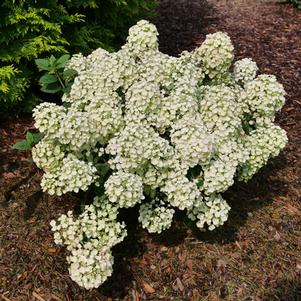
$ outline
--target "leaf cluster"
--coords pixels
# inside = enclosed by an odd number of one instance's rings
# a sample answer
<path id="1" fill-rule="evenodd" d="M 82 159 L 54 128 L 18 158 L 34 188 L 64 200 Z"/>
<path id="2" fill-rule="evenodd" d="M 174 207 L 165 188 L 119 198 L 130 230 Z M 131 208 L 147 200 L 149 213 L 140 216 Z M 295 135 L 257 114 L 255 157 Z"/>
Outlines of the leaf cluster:
<path id="1" fill-rule="evenodd" d="M 1 112 L 6 112 L 18 106 L 20 110 L 24 110 L 26 102 L 35 103 L 39 97 L 43 99 L 43 95 L 36 91 L 36 84 L 40 76 L 34 62 L 36 59 L 52 56 L 58 56 L 68 53 L 72 54 L 81 52 L 86 55 L 96 48 L 102 47 L 109 50 L 113 50 L 118 47 L 124 42 L 128 28 L 138 20 L 149 14 L 155 6 L 156 0 L 39 0 L 2 0 L 0 4 L 0 100 Z M 42 90 L 53 91 L 61 91 L 53 77 L 45 77 L 42 81 Z"/>
<path id="2" fill-rule="evenodd" d="M 25 151 L 29 150 L 41 140 L 43 136 L 43 134 L 39 133 L 33 133 L 28 131 L 26 135 L 26 139 L 19 141 L 15 144 L 13 146 L 14 149 L 21 151 Z"/>
<path id="3" fill-rule="evenodd" d="M 69 93 L 71 86 L 73 82 L 76 71 L 69 69 L 65 69 L 65 64 L 70 60 L 70 55 L 65 54 L 57 59 L 53 54 L 50 58 L 40 59 L 36 59 L 35 62 L 40 71 L 46 71 L 43 76 L 40 77 L 39 82 L 41 86 L 41 90 L 42 92 L 54 94 L 59 92 L 64 93 Z"/>

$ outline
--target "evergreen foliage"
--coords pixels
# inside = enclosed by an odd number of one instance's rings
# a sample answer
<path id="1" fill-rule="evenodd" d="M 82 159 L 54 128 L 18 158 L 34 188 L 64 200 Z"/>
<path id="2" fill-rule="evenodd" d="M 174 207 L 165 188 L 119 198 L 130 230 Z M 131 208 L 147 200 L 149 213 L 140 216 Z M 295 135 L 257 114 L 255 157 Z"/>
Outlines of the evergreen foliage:
<path id="1" fill-rule="evenodd" d="M 11 108 L 21 101 L 32 102 L 36 96 L 34 92 L 36 87 L 32 84 L 37 82 L 39 77 L 37 68 L 34 63 L 34 59 L 66 53 L 79 53 L 88 54 L 93 49 L 100 47 L 109 50 L 113 50 L 124 42 L 128 28 L 144 15 L 149 13 L 154 6 L 155 0 L 148 1 L 142 0 L 79 0 L 75 1 L 67 0 L 44 0 L 40 1 L 32 0 L 3 0 L 0 6 L 0 98 L 1 112 Z M 25 109 L 25 102 L 20 106 Z"/>

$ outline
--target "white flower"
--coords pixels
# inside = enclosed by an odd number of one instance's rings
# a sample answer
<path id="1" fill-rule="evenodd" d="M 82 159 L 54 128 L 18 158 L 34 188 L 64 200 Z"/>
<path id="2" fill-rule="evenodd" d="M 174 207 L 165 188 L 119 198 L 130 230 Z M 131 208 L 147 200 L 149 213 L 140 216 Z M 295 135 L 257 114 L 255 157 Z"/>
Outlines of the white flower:
<path id="1" fill-rule="evenodd" d="M 236 81 L 243 84 L 244 85 L 249 82 L 255 79 L 258 69 L 256 62 L 255 62 L 250 58 L 245 58 L 235 62 L 233 71 L 234 77 Z"/>
<path id="2" fill-rule="evenodd" d="M 55 171 L 57 169 L 61 166 L 63 158 L 65 157 L 65 153 L 63 147 L 58 143 L 54 140 L 43 138 L 32 150 L 32 154 L 33 160 L 39 168 L 40 168 L 47 172 Z"/>
<path id="3" fill-rule="evenodd" d="M 146 203 L 141 205 L 139 211 L 139 222 L 141 222 L 143 228 L 147 229 L 149 233 L 160 233 L 166 229 L 170 228 L 175 210 L 166 206 L 166 204 L 158 199 L 156 199 L 150 203 Z"/>
<path id="4" fill-rule="evenodd" d="M 228 70 L 233 60 L 234 56 L 233 52 L 234 48 L 232 44 L 229 36 L 225 33 L 221 32 L 216 33 L 207 35 L 205 40 L 199 48 L 195 50 L 195 55 L 199 60 L 202 64 L 206 75 L 211 79 L 220 77 L 224 75 Z"/>
<path id="5" fill-rule="evenodd" d="M 60 163 L 56 169 L 50 171 L 45 173 L 42 178 L 41 185 L 43 191 L 48 191 L 49 194 L 53 194 L 60 195 L 71 191 L 78 192 L 81 190 L 86 191 L 92 183 L 93 183 L 99 178 L 96 174 L 97 170 L 92 164 L 78 159 L 74 154 L 68 154 Z"/>
<path id="6" fill-rule="evenodd" d="M 96 288 L 102 284 L 112 273 L 113 269 L 113 257 L 111 253 L 111 248 L 115 245 L 123 240 L 126 235 L 125 225 L 116 221 L 117 215 L 117 208 L 114 208 L 106 199 L 96 197 L 93 204 L 85 207 L 84 212 L 75 219 L 71 211 L 64 215 L 60 216 L 57 222 L 51 220 L 51 227 L 54 232 L 55 242 L 66 246 L 69 253 L 66 260 L 70 263 L 69 271 L 71 278 L 79 284 L 87 289 Z"/>
<path id="7" fill-rule="evenodd" d="M 200 114 L 186 114 L 185 116 L 174 123 L 171 128 L 171 142 L 174 146 L 180 157 L 182 161 L 186 163 L 189 167 L 193 167 L 198 164 L 208 162 L 213 152 L 213 139 L 207 130 L 203 123 L 202 118 Z"/>
<path id="8" fill-rule="evenodd" d="M 258 170 L 266 164 L 270 158 L 278 156 L 280 152 L 285 146 L 287 142 L 287 136 L 285 131 L 278 126 L 271 124 L 265 127 L 261 127 L 254 131 L 248 136 L 245 138 L 244 145 L 245 149 L 249 152 L 249 157 L 247 161 L 243 164 L 241 166 L 239 170 L 239 179 L 244 181 L 248 181 Z"/>
<path id="9" fill-rule="evenodd" d="M 259 126 L 269 124 L 274 121 L 274 117 L 277 111 L 281 109 L 284 104 L 285 100 L 285 92 L 283 86 L 279 83 L 277 81 L 275 76 L 263 74 L 258 76 L 257 78 L 250 82 L 246 84 L 245 91 L 242 92 L 240 101 L 247 106 L 246 113 L 249 113 Z"/>
<path id="10" fill-rule="evenodd" d="M 35 120 L 35 127 L 42 133 L 44 133 L 51 138 L 53 138 L 57 137 L 57 133 L 61 125 L 61 122 L 65 115 L 66 110 L 63 106 L 59 106 L 53 103 L 49 103 L 45 102 L 37 106 L 33 111 L 33 116 Z"/>
<path id="11" fill-rule="evenodd" d="M 228 218 L 228 214 L 230 207 L 224 199 L 219 195 L 212 195 L 207 197 L 203 200 L 199 200 L 195 203 L 193 207 L 188 210 L 188 216 L 191 220 L 195 221 L 198 228 L 202 229 L 207 225 L 209 230 L 212 231 L 217 227 L 223 225 Z"/>
<path id="12" fill-rule="evenodd" d="M 111 177 L 106 181 L 105 185 L 105 192 L 108 197 L 109 201 L 116 204 L 116 206 L 123 207 L 132 207 L 144 199 L 143 190 L 143 186 L 142 179 L 137 175 L 124 172 L 118 172 L 110 176 Z"/>
<path id="13" fill-rule="evenodd" d="M 125 46 L 127 50 L 131 56 L 143 57 L 150 51 L 154 51 L 158 50 L 158 42 L 157 38 L 158 34 L 156 27 L 152 24 L 145 20 L 140 20 L 136 25 L 132 26 L 129 30 L 129 34 L 127 39 L 127 43 Z"/>

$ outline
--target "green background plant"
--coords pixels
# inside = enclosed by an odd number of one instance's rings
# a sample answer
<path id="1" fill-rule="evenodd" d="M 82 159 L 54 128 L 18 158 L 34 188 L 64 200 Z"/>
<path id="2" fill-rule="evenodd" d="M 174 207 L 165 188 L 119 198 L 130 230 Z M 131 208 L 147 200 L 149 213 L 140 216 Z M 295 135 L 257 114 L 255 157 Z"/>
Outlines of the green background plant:
<path id="1" fill-rule="evenodd" d="M 58 93 L 61 95 L 64 93 L 69 93 L 71 86 L 73 82 L 76 71 L 71 69 L 65 69 L 66 64 L 70 58 L 70 54 L 65 54 L 58 58 L 57 58 L 52 55 L 50 58 L 40 59 L 36 59 L 35 62 L 40 71 L 46 71 L 44 75 L 40 77 L 39 82 L 41 86 L 41 91 L 45 93 L 49 93 L 51 94 Z"/>
<path id="2" fill-rule="evenodd" d="M 291 0 L 289 1 L 296 5 L 297 8 L 301 10 L 301 0 Z"/>
<path id="3" fill-rule="evenodd" d="M 30 110 L 38 98 L 42 98 L 37 83 L 40 76 L 34 62 L 35 59 L 66 53 L 74 54 L 80 52 L 86 54 L 99 47 L 111 50 L 118 48 L 124 41 L 129 27 L 139 19 L 149 14 L 155 6 L 156 0 L 66 0 L 4 0 L 0 5 L 0 104 L 2 113 L 13 110 Z"/>

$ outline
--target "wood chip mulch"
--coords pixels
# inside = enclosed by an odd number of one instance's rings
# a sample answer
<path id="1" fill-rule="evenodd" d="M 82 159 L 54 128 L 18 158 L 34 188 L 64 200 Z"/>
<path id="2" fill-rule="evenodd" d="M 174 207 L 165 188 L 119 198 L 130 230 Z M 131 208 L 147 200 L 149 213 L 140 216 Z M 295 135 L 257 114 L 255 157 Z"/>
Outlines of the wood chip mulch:
<path id="1" fill-rule="evenodd" d="M 251 57 L 258 63 L 261 73 L 274 73 L 287 90 L 287 101 L 276 121 L 288 132 L 289 142 L 284 151 L 247 184 L 236 184 L 225 196 L 232 206 L 229 220 L 225 226 L 213 232 L 201 233 L 184 224 L 180 215 L 171 230 L 159 236 L 148 235 L 143 231 L 135 231 L 136 223 L 129 228 L 130 234 L 126 241 L 116 248 L 116 264 L 113 276 L 98 290 L 84 291 L 69 279 L 64 250 L 53 244 L 52 234 L 48 223 L 59 214 L 74 207 L 75 201 L 72 197 L 54 198 L 47 195 L 36 195 L 40 177 L 38 171 L 32 172 L 33 166 L 27 159 L 30 154 L 13 151 L 10 146 L 23 136 L 27 129 L 32 127 L 32 120 L 22 118 L 5 121 L 0 127 L 0 193 L 0 298 L 7 301 L 44 300 L 94 301 L 101 300 L 144 300 L 235 301 L 294 301 L 301 300 L 301 77 L 301 12 L 291 5 L 265 1 L 223 0 L 213 0 L 208 3 L 200 0 L 161 0 L 156 21 L 160 34 L 161 51 L 175 55 L 186 49 L 191 50 L 203 41 L 206 34 L 222 30 L 228 32 L 236 49 L 236 59 Z M 14 188 L 10 195 L 6 194 L 10 187 Z"/>

